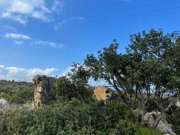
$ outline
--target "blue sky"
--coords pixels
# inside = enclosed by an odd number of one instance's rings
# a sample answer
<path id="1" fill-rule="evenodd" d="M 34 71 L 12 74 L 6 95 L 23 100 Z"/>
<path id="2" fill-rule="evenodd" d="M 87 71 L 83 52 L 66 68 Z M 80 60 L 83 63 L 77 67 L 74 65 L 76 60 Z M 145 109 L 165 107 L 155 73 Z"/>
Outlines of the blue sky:
<path id="1" fill-rule="evenodd" d="M 126 47 L 129 43 L 129 36 L 132 34 L 153 28 L 157 29 L 162 28 L 165 32 L 180 31 L 180 0 L 102 0 L 42 0 L 0 0 L 0 79 L 10 79 L 30 81 L 35 74 L 58 75 L 68 70 L 70 65 L 74 62 L 79 62 L 81 63 L 88 53 L 92 53 L 96 54 L 97 51 L 109 45 L 113 39 L 118 39 L 120 44 L 119 51 L 123 53 Z"/>

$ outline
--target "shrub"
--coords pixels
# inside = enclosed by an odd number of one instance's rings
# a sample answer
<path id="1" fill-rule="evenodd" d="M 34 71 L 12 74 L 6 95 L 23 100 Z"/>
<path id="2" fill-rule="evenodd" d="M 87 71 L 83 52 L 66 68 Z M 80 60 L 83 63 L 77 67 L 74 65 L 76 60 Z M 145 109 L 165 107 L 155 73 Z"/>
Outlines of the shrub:
<path id="1" fill-rule="evenodd" d="M 88 87 L 86 87 L 83 85 L 76 85 L 69 80 L 69 79 L 64 76 L 62 77 L 60 77 L 57 81 L 56 99 L 57 99 L 62 96 L 66 99 L 71 100 L 69 99 L 76 98 L 82 100 L 86 100 L 90 98 L 91 96 L 92 98 L 92 95 Z"/>
<path id="2" fill-rule="evenodd" d="M 5 98 L 11 103 L 19 104 L 23 104 L 29 101 L 32 101 L 33 99 L 33 91 L 31 90 L 27 90 L 21 91 L 23 90 L 18 90 L 18 91 L 11 93 L 6 94 Z"/>
<path id="3" fill-rule="evenodd" d="M 93 102 L 85 103 L 80 100 L 76 99 L 71 99 L 73 100 L 67 101 L 59 100 L 56 104 L 55 102 L 50 105 L 43 106 L 42 108 L 32 110 L 28 109 L 24 109 L 10 110 L 6 112 L 0 112 L 0 135 L 11 135 L 9 134 L 17 135 L 58 135 L 56 134 L 63 135 L 91 134 L 102 135 L 110 135 L 108 134 L 114 135 L 118 134 L 119 135 L 134 135 L 137 131 L 137 133 L 141 132 L 141 128 L 136 129 L 137 125 L 136 124 L 130 115 L 131 115 L 131 110 L 128 110 L 121 102 L 114 101 L 106 105 L 103 105 L 99 102 Z M 152 134 L 153 135 L 153 131 Z"/>
<path id="4" fill-rule="evenodd" d="M 147 128 L 143 127 L 145 128 L 140 127 L 136 127 L 136 129 L 135 127 L 136 135 L 162 135 L 162 133 L 153 129 Z"/>

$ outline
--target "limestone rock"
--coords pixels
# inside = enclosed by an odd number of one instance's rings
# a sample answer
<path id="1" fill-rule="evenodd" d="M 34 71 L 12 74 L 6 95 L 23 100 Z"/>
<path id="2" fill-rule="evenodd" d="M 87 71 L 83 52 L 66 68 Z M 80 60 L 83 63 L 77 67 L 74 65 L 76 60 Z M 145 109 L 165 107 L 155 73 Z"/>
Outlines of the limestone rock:
<path id="1" fill-rule="evenodd" d="M 169 125 L 166 119 L 161 119 L 158 124 L 156 128 L 158 130 L 166 134 L 172 135 L 176 135 L 172 129 L 172 125 L 170 123 Z M 145 121 L 143 122 L 149 126 L 147 127 L 152 127 L 156 119 L 160 114 L 160 112 L 157 112 L 154 111 L 146 113 L 143 120 Z"/>
<path id="2" fill-rule="evenodd" d="M 174 104 L 178 107 L 180 107 L 180 100 L 179 100 Z"/>
<path id="3" fill-rule="evenodd" d="M 0 110 L 6 110 L 10 108 L 10 106 L 7 100 L 3 99 L 0 99 Z"/>

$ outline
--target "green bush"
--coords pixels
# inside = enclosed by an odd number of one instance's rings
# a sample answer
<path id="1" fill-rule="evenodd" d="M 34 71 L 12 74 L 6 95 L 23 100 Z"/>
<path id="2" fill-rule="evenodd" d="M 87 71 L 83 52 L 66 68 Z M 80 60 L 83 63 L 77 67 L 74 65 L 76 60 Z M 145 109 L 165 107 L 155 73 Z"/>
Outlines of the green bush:
<path id="1" fill-rule="evenodd" d="M 147 128 L 137 127 L 135 128 L 136 134 L 137 135 L 162 135 L 162 133 L 153 129 Z"/>
<path id="2" fill-rule="evenodd" d="M 141 132 L 141 128 L 136 129 L 137 127 L 134 121 L 130 110 L 121 103 L 116 101 L 114 101 L 106 105 L 103 105 L 99 102 L 89 102 L 88 104 L 76 99 L 71 99 L 73 100 L 67 101 L 60 100 L 55 102 L 50 105 L 44 106 L 42 108 L 34 109 L 24 109 L 10 110 L 6 112 L 0 112 L 0 134 L 3 135 L 12 135 L 10 134 L 17 135 L 81 135 L 85 134 L 86 135 L 91 134 L 102 135 L 110 135 L 108 134 L 114 135 L 118 134 L 119 135 L 133 135 Z M 154 131 L 152 131 L 152 135 L 153 135 Z"/>
<path id="3" fill-rule="evenodd" d="M 33 99 L 33 91 L 31 90 L 25 90 L 21 91 L 23 90 L 17 90 L 19 91 L 11 92 L 7 93 L 4 97 L 5 98 L 11 103 L 19 104 L 23 104 L 29 101 L 32 101 Z"/>
<path id="4" fill-rule="evenodd" d="M 8 81 L 4 80 L 0 80 L 0 98 L 4 98 L 10 102 L 11 103 L 21 104 L 25 103 L 29 101 L 32 101 L 33 97 L 34 85 L 33 83 L 23 82 Z"/>
<path id="5" fill-rule="evenodd" d="M 56 99 L 57 99 L 62 96 L 66 99 L 71 100 L 72 98 L 76 98 L 82 100 L 88 100 L 91 96 L 92 98 L 91 90 L 90 92 L 89 88 L 79 84 L 77 85 L 71 82 L 67 77 L 63 76 L 64 77 L 60 77 L 57 81 L 57 87 L 56 92 L 55 96 L 56 94 Z"/>

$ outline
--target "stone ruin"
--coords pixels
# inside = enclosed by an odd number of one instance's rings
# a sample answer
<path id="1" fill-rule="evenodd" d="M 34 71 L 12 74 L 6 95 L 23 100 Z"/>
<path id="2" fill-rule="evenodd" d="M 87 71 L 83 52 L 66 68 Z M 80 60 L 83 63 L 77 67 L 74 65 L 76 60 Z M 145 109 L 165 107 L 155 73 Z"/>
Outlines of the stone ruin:
<path id="1" fill-rule="evenodd" d="M 98 101 L 102 101 L 101 100 L 106 102 L 110 97 L 111 95 L 111 90 L 108 88 L 103 86 L 99 86 L 95 88 L 94 91 L 94 95 L 95 99 L 97 99 Z"/>
<path id="2" fill-rule="evenodd" d="M 48 104 L 51 99 L 53 98 L 56 87 L 56 79 L 52 77 L 48 77 L 44 75 L 36 75 L 33 79 L 33 80 L 35 84 L 34 99 L 34 104 L 36 107 L 41 106 L 44 104 Z"/>
<path id="3" fill-rule="evenodd" d="M 34 105 L 35 107 L 42 106 L 44 104 L 48 104 L 51 99 L 53 98 L 56 88 L 56 78 L 52 77 L 48 77 L 44 75 L 37 75 L 33 78 L 34 84 L 35 82 L 34 99 Z M 99 86 L 94 89 L 94 93 L 93 95 L 96 100 L 101 101 L 101 100 L 105 102 L 108 100 L 111 95 L 111 90 L 108 88 L 103 86 Z"/>

